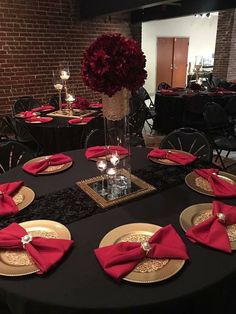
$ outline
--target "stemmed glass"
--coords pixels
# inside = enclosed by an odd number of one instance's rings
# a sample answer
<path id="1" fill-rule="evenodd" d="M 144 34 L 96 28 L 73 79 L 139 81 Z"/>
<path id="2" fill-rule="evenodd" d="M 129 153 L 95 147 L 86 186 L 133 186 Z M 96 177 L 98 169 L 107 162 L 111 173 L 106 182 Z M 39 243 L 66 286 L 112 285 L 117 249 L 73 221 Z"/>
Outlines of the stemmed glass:
<path id="1" fill-rule="evenodd" d="M 104 172 L 107 168 L 107 161 L 105 160 L 98 160 L 96 163 L 97 169 L 101 172 L 102 178 L 102 188 L 100 192 L 101 195 L 103 196 L 107 194 L 107 193 L 104 187 L 104 179 L 103 174 Z"/>
<path id="2" fill-rule="evenodd" d="M 61 96 L 61 92 L 63 88 L 63 82 L 59 76 L 57 76 L 53 71 L 53 82 L 54 88 L 58 91 L 59 99 L 58 97 L 59 101 L 59 109 L 61 113 L 62 111 L 62 105 Z"/>
<path id="3" fill-rule="evenodd" d="M 60 62 L 59 68 L 59 72 L 61 80 L 63 81 L 65 90 L 65 94 L 67 95 L 67 90 L 66 81 L 70 78 L 70 74 L 68 62 L 64 61 L 62 62 Z"/>
<path id="4" fill-rule="evenodd" d="M 75 93 L 72 91 L 70 91 L 66 93 L 66 97 L 65 100 L 68 106 L 67 105 L 68 109 L 68 113 L 69 115 L 73 115 L 73 110 L 72 105 L 75 101 Z"/>

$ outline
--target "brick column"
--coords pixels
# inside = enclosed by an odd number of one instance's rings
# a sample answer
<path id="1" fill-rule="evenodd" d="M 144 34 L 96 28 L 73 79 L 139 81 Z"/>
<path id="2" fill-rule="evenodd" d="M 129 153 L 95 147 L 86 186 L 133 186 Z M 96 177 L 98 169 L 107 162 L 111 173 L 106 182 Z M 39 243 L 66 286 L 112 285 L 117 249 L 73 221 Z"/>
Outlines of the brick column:
<path id="1" fill-rule="evenodd" d="M 225 80 L 229 81 L 236 78 L 236 9 L 224 11 L 219 12 L 217 32 L 216 41 L 214 66 L 213 75 Z"/>

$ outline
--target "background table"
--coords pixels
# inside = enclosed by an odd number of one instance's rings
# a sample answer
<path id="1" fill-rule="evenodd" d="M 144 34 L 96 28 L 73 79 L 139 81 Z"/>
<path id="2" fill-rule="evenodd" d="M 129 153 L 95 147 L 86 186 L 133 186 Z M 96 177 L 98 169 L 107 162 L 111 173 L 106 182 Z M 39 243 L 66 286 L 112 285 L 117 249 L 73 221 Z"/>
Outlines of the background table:
<path id="1" fill-rule="evenodd" d="M 185 92 L 178 92 L 179 95 L 174 96 L 164 95 L 158 91 L 155 96 L 155 103 L 154 101 L 155 109 L 157 114 L 154 120 L 153 129 L 159 131 L 160 133 L 167 134 L 176 129 L 183 127 L 183 119 L 184 109 L 187 104 L 189 97 L 185 97 Z M 212 101 L 218 103 L 224 107 L 227 103 L 232 97 L 236 97 L 236 92 L 235 94 L 231 94 L 219 96 L 210 96 L 211 94 L 205 92 L 201 94 L 206 95 L 205 99 L 206 103 Z"/>
<path id="2" fill-rule="evenodd" d="M 57 117 L 53 117 L 53 121 L 46 123 L 36 124 L 38 123 L 27 123 L 22 119 L 17 119 L 17 122 L 21 124 L 26 127 L 42 148 L 42 151 L 46 154 L 52 154 L 64 151 L 78 149 L 83 148 L 84 142 L 87 135 L 91 129 L 95 128 L 102 123 L 99 118 L 99 117 L 94 119 L 86 125 L 83 124 L 79 125 L 72 125 L 67 122 L 72 118 Z M 95 111 L 95 115 L 98 115 L 100 113 Z"/>
<path id="3" fill-rule="evenodd" d="M 32 275 L 15 278 L 0 277 L 0 294 L 2 301 L 8 304 L 14 314 L 34 314 L 45 313 L 50 314 L 107 313 L 178 313 L 185 314 L 230 312 L 234 310 L 234 291 L 233 287 L 236 273 L 236 253 L 230 255 L 193 243 L 186 239 L 179 223 L 179 216 L 182 210 L 191 205 L 198 203 L 211 202 L 212 198 L 197 193 L 188 188 L 185 184 L 180 184 L 171 188 L 149 195 L 101 212 L 67 225 L 75 242 L 74 247 L 56 269 L 43 276 Z M 99 244 L 104 235 L 115 227 L 125 224 L 138 222 L 156 224 L 162 226 L 172 223 L 187 246 L 191 260 L 185 264 L 181 271 L 169 279 L 155 284 L 136 284 L 123 281 L 119 284 L 106 275 L 95 258 L 93 251 Z M 64 172 L 52 175 L 34 177 L 24 172 L 18 167 L 0 177 L 0 182 L 23 179 L 26 185 L 32 188 L 35 192 L 37 197 L 47 197 L 46 193 L 54 193 L 73 185 L 76 181 L 98 175 L 95 163 L 85 159 L 84 150 L 67 152 L 75 161 L 73 167 Z M 147 149 L 135 148 L 132 152 L 132 165 L 133 171 L 147 169 L 155 176 L 155 171 L 163 171 L 164 178 L 166 167 L 154 164 L 147 159 Z M 61 211 L 65 209 L 62 204 L 55 204 L 54 212 Z M 168 171 L 176 175 L 176 167 L 169 167 Z M 46 205 L 41 214 L 42 218 L 47 214 L 48 209 Z M 235 203 L 235 200 L 227 200 L 226 203 Z"/>

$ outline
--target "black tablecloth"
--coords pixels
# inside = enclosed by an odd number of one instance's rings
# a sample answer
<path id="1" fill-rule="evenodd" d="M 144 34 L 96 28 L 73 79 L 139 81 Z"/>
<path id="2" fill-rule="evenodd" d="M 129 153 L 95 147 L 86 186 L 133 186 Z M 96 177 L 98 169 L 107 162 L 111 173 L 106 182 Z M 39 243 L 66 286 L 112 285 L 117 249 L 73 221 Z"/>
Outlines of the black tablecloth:
<path id="1" fill-rule="evenodd" d="M 232 311 L 234 299 L 231 289 L 236 271 L 236 254 L 229 255 L 191 242 L 186 239 L 179 223 L 179 215 L 184 208 L 197 203 L 211 202 L 212 198 L 197 193 L 188 188 L 185 184 L 180 184 L 158 191 L 158 181 L 156 193 L 129 202 L 74 222 L 67 225 L 75 242 L 74 247 L 59 265 L 54 270 L 43 276 L 32 275 L 16 278 L 0 277 L 0 294 L 2 301 L 7 303 L 13 313 L 20 314 L 30 314 L 47 313 L 51 314 L 94 313 L 187 313 L 219 313 Z M 121 225 L 136 222 L 150 223 L 163 226 L 172 223 L 186 244 L 190 255 L 191 260 L 176 275 L 169 279 L 155 284 L 137 284 L 125 282 L 117 283 L 105 274 L 99 265 L 93 253 L 93 249 L 97 247 L 105 234 L 114 228 Z M 38 197 L 72 187 L 76 181 L 99 174 L 94 162 L 86 161 L 83 150 L 79 151 L 67 152 L 73 157 L 74 163 L 73 167 L 64 172 L 53 175 L 35 177 L 23 172 L 20 168 L 16 168 L 0 177 L 0 182 L 23 179 L 27 185 L 33 189 Z M 135 148 L 132 155 L 132 167 L 134 171 L 155 166 L 146 158 L 147 150 L 142 148 Z M 235 203 L 235 200 L 227 200 L 227 203 Z M 47 211 L 46 203 L 44 210 Z"/>
<path id="2" fill-rule="evenodd" d="M 153 129 L 158 131 L 164 134 L 167 134 L 176 129 L 183 127 L 183 119 L 184 109 L 188 102 L 188 97 L 184 97 L 185 93 L 183 92 L 178 92 L 179 95 L 173 96 L 163 95 L 158 91 L 155 96 L 155 109 L 157 114 L 154 120 Z M 236 96 L 235 94 L 229 95 L 213 96 L 209 96 L 209 94 L 203 91 L 202 95 L 205 95 L 205 102 L 216 102 L 224 107 L 231 98 Z"/>
<path id="3" fill-rule="evenodd" d="M 57 117 L 53 117 L 53 121 L 46 123 L 39 124 L 27 123 L 22 119 L 17 119 L 17 123 L 21 123 L 25 126 L 40 145 L 42 147 L 42 151 L 46 154 L 52 154 L 64 151 L 78 149 L 82 148 L 86 137 L 91 129 L 96 128 L 97 123 L 101 124 L 98 117 L 85 125 L 72 125 L 67 122 L 72 118 Z M 95 115 L 100 113 L 95 111 Z"/>

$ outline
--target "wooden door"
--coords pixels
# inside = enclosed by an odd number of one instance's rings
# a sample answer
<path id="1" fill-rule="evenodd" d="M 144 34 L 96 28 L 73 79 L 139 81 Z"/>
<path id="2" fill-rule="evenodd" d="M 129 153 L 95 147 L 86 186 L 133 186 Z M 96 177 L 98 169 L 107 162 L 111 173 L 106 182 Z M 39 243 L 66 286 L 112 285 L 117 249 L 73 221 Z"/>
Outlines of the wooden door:
<path id="1" fill-rule="evenodd" d="M 173 54 L 173 62 L 172 85 L 174 87 L 185 87 L 186 83 L 187 62 L 188 57 L 188 53 L 189 39 L 187 38 L 174 38 L 173 49 L 174 53 Z"/>
<path id="2" fill-rule="evenodd" d="M 172 70 L 173 50 L 173 38 L 158 38 L 157 41 L 157 66 L 156 79 L 157 87 L 161 82 L 165 82 L 171 85 L 172 81 Z"/>
<path id="3" fill-rule="evenodd" d="M 156 84 L 157 88 L 161 82 L 167 82 L 170 86 L 174 87 L 176 86 L 181 87 L 185 87 L 186 85 L 187 60 L 188 56 L 188 49 L 189 39 L 187 38 L 170 37 L 166 38 L 157 38 L 157 59 L 156 80 Z"/>

